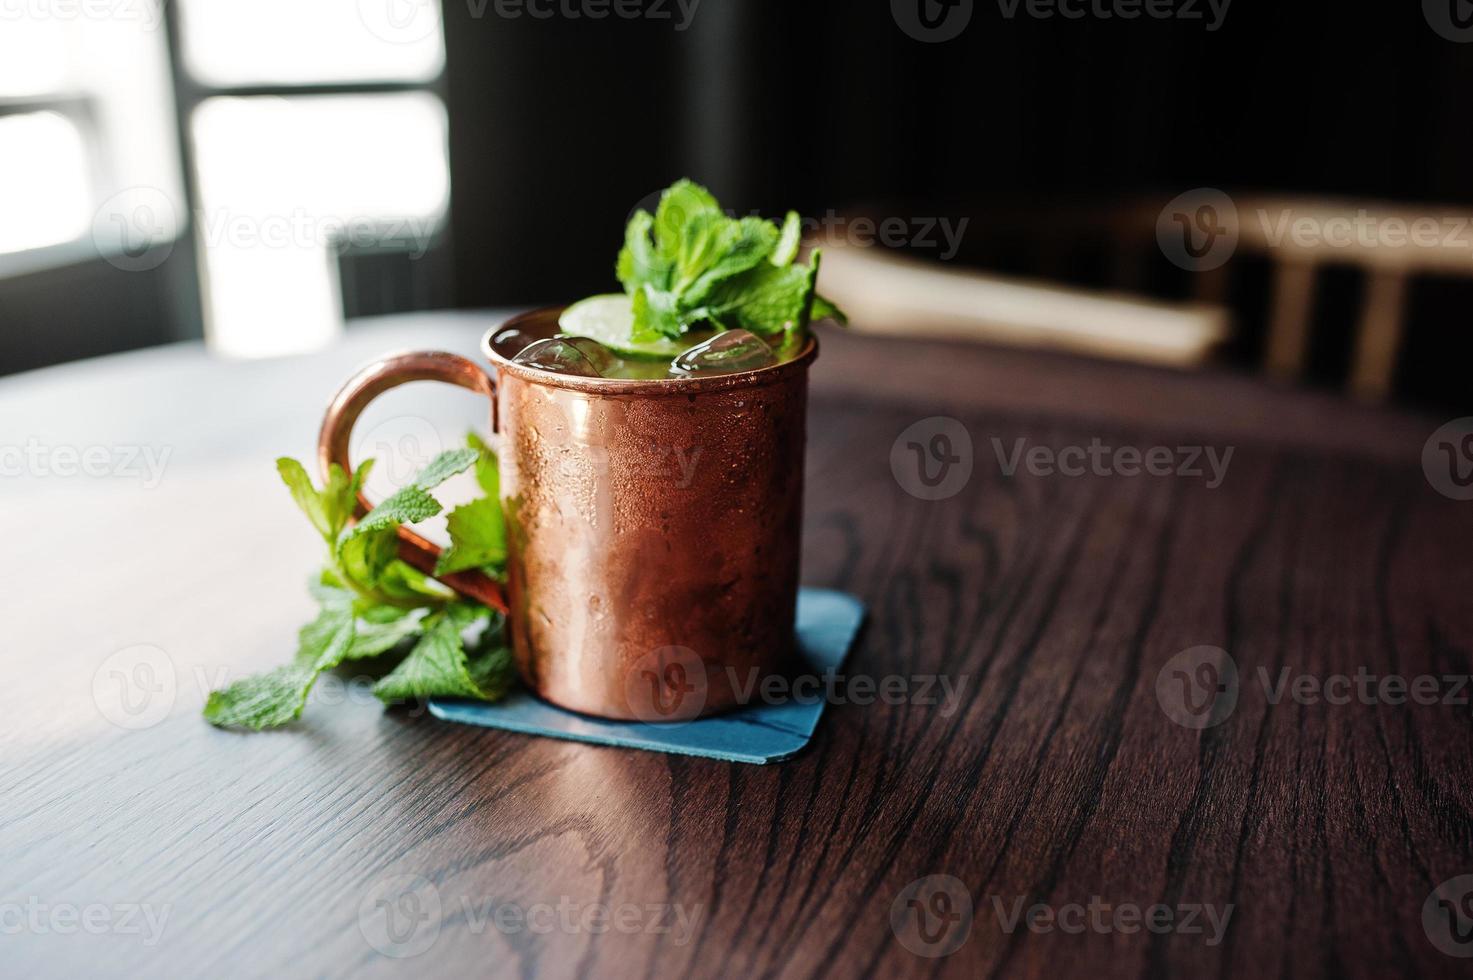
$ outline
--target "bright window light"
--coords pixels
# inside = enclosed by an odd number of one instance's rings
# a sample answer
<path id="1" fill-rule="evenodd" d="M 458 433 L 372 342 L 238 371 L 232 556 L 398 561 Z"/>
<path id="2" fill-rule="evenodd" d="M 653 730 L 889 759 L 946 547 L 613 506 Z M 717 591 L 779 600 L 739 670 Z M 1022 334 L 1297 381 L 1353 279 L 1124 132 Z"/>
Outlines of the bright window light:
<path id="1" fill-rule="evenodd" d="M 418 81 L 434 78 L 445 61 L 438 0 L 182 0 L 181 16 L 186 64 L 198 79 L 216 85 L 263 83 L 317 83 L 351 81 Z"/>
<path id="2" fill-rule="evenodd" d="M 56 112 L 37 112 L 0 117 L 0 237 L 0 253 L 14 252 L 76 240 L 86 232 L 92 217 L 85 145 L 79 130 L 67 119 Z"/>
<path id="3" fill-rule="evenodd" d="M 139 247 L 176 238 L 185 212 L 162 7 L 158 0 L 138 0 L 99 8 L 51 3 L 12 5 L 10 12 L 0 0 L 0 99 L 19 100 L 27 111 L 0 119 L 0 276 L 105 256 L 126 269 Z"/>
<path id="4" fill-rule="evenodd" d="M 342 328 L 342 307 L 333 249 L 344 243 L 390 247 L 421 256 L 444 218 L 449 196 L 446 119 L 441 101 L 426 92 L 382 95 L 214 98 L 199 106 L 192 123 L 201 208 L 195 228 L 202 254 L 207 338 L 215 350 L 235 356 L 261 357 L 311 350 L 330 342 Z"/>
<path id="5" fill-rule="evenodd" d="M 68 79 L 69 37 L 74 31 L 65 21 L 33 17 L 3 18 L 0 30 L 0 97 L 28 96 L 60 90 Z"/>

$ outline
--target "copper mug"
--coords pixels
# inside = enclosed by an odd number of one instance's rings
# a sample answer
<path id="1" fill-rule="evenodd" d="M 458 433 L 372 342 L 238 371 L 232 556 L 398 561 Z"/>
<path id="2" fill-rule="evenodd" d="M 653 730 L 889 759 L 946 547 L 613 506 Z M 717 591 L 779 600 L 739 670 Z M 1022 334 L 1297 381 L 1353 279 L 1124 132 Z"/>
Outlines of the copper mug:
<path id="1" fill-rule="evenodd" d="M 617 380 L 556 374 L 514 364 L 491 348 L 491 336 L 513 326 L 543 336 L 562 310 L 556 308 L 524 313 L 485 335 L 481 350 L 495 368 L 494 377 L 473 361 L 442 351 L 389 355 L 361 369 L 339 392 L 326 412 L 319 438 L 319 463 L 324 475 L 331 462 L 350 470 L 349 447 L 353 425 L 368 403 L 385 390 L 410 381 L 439 380 L 483 393 L 491 400 L 491 430 L 501 469 L 500 492 L 508 530 L 507 589 L 476 570 L 444 576 L 441 581 L 462 595 L 507 613 L 514 658 L 522 678 L 538 695 L 564 708 L 601 717 L 652 722 L 683 720 L 731 707 L 755 679 L 783 670 L 793 649 L 800 548 L 807 375 L 818 348 L 811 336 L 796 359 L 744 373 L 662 380 Z M 400 528 L 400 557 L 423 572 L 431 573 L 440 549 L 408 528 Z M 360 514 L 372 503 L 360 496 Z"/>

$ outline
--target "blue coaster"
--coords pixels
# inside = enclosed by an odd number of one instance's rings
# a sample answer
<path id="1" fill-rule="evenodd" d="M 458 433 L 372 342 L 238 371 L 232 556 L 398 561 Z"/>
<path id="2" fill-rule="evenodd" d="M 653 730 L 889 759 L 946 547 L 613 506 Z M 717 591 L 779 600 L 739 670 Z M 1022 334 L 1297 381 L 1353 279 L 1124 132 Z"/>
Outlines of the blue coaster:
<path id="1" fill-rule="evenodd" d="M 590 743 L 761 764 L 785 760 L 800 751 L 813 736 L 825 705 L 823 697 L 777 704 L 754 704 L 710 717 L 679 723 L 655 724 L 601 720 L 563 710 L 520 688 L 498 703 L 488 703 L 458 699 L 431 699 L 430 713 L 443 720 Z M 796 630 L 800 655 L 808 672 L 819 676 L 838 671 L 850 650 L 865 616 L 863 604 L 850 594 L 829 590 L 803 588 L 798 597 Z"/>

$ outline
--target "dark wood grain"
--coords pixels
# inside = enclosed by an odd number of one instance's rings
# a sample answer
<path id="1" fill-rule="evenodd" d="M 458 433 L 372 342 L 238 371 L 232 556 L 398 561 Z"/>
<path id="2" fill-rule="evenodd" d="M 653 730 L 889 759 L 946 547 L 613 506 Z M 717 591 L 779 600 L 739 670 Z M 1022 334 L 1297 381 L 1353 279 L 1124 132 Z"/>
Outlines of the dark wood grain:
<path id="1" fill-rule="evenodd" d="M 1466 705 L 1269 704 L 1254 672 L 1460 674 L 1473 672 L 1473 505 L 1438 496 L 1422 477 L 1418 455 L 1438 421 L 1377 412 L 1228 376 L 1190 376 L 1034 354 L 825 334 L 811 411 L 804 581 L 861 595 L 872 616 L 848 669 L 857 675 L 944 674 L 961 688 L 960 706 L 834 705 L 809 750 L 785 765 L 755 767 L 587 746 L 455 726 L 370 703 L 312 704 L 294 731 L 248 736 L 212 730 L 197 715 L 211 679 L 283 661 L 310 606 L 301 585 L 316 548 L 271 470 L 275 454 L 307 455 L 321 404 L 353 364 L 385 349 L 418 345 L 471 351 L 486 318 L 462 315 L 383 323 L 323 355 L 284 362 L 217 364 L 192 347 L 131 355 L 0 381 L 0 444 L 170 446 L 172 456 L 157 488 L 126 478 L 7 477 L 0 593 L 9 670 L 0 697 L 0 905 L 147 906 L 167 916 L 158 942 L 115 928 L 65 933 L 0 912 L 7 975 L 1010 976 L 1294 976 L 1466 975 L 1468 963 L 1435 949 L 1422 925 L 1422 903 L 1442 880 L 1473 872 L 1473 709 Z M 992 438 L 1005 444 L 1234 447 L 1222 486 L 1182 477 L 1002 475 Z M 1089 903 L 1234 906 L 1222 943 L 1191 934 L 1003 931 L 993 902 Z M 490 906 L 679 903 L 700 913 L 687 943 L 673 935 L 504 932 L 478 916 Z M 959 419 L 975 441 L 975 472 L 959 495 L 932 503 L 906 494 L 890 470 L 890 446 L 905 427 L 930 415 Z M 1156 675 L 1175 653 L 1201 644 L 1227 649 L 1243 677 L 1236 711 L 1203 732 L 1173 724 L 1156 700 Z M 157 725 L 125 731 L 101 716 L 92 677 L 114 651 L 142 642 L 164 650 L 178 672 L 174 708 Z M 917 957 L 891 931 L 891 905 L 910 881 L 937 873 L 961 879 L 976 908 L 967 943 L 945 958 Z M 423 875 L 443 903 L 433 947 L 408 959 L 381 955 L 360 930 L 360 905 L 393 875 Z M 411 390 L 386 412 L 424 413 L 451 434 L 482 411 L 461 394 Z"/>

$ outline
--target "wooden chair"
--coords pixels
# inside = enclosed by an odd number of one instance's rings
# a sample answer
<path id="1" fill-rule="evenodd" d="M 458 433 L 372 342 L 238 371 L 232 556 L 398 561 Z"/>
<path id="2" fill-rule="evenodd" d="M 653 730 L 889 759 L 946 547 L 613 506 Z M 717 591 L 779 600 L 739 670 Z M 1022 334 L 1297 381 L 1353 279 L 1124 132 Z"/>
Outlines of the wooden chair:
<path id="1" fill-rule="evenodd" d="M 1262 368 L 1274 377 L 1300 381 L 1306 374 L 1316 294 L 1323 269 L 1348 266 L 1365 274 L 1366 286 L 1353 331 L 1347 389 L 1364 400 L 1382 400 L 1390 394 L 1404 337 L 1409 282 L 1418 276 L 1473 277 L 1473 213 L 1449 206 L 1417 206 L 1234 193 L 1232 211 L 1216 216 L 1237 240 L 1231 258 L 1217 269 L 1193 272 L 1191 303 L 1152 300 L 1142 294 L 1147 264 L 1164 261 L 1156 231 L 1169 195 L 1133 199 L 1122 204 L 1003 206 L 985 208 L 974 217 L 972 227 L 1023 241 L 1045 271 L 1059 266 L 1046 260 L 1066 246 L 1093 240 L 1110 253 L 1110 282 L 1123 292 L 1090 291 L 915 262 L 885 251 L 825 243 L 824 291 L 852 309 L 858 329 L 915 330 L 1032 346 L 1053 346 L 1099 355 L 1186 366 L 1207 362 L 1233 330 L 1227 300 L 1236 259 L 1248 254 L 1264 257 L 1273 269 Z"/>
<path id="2" fill-rule="evenodd" d="M 1415 276 L 1473 277 L 1473 213 L 1452 206 L 1390 204 L 1344 200 L 1234 194 L 1234 213 L 1217 216 L 1237 239 L 1233 258 L 1217 269 L 1195 273 L 1193 297 L 1206 304 L 1224 305 L 1235 259 L 1244 255 L 1260 255 L 1271 264 L 1272 285 L 1262 366 L 1269 375 L 1289 380 L 1303 379 L 1307 366 L 1316 295 L 1323 271 L 1332 267 L 1351 267 L 1364 275 L 1366 285 L 1353 330 L 1347 388 L 1354 396 L 1371 401 L 1384 400 L 1391 392 L 1405 332 L 1408 285 Z M 1105 220 L 1123 248 L 1156 248 L 1155 231 L 1165 201 L 1139 200 Z"/>
<path id="3" fill-rule="evenodd" d="M 1349 201 L 1248 197 L 1238 202 L 1239 248 L 1263 253 L 1274 262 L 1274 286 L 1264 366 L 1273 375 L 1297 379 L 1304 372 L 1318 273 L 1330 265 L 1349 265 L 1365 273 L 1366 286 L 1355 328 L 1348 387 L 1356 396 L 1379 401 L 1390 393 L 1403 340 L 1409 280 L 1420 275 L 1473 277 L 1473 215 L 1458 208 L 1355 203 Z M 1367 228 L 1344 237 L 1316 231 L 1306 240 L 1295 236 L 1288 224 L 1301 221 L 1312 229 Z M 1421 227 L 1426 235 L 1411 233 Z"/>

